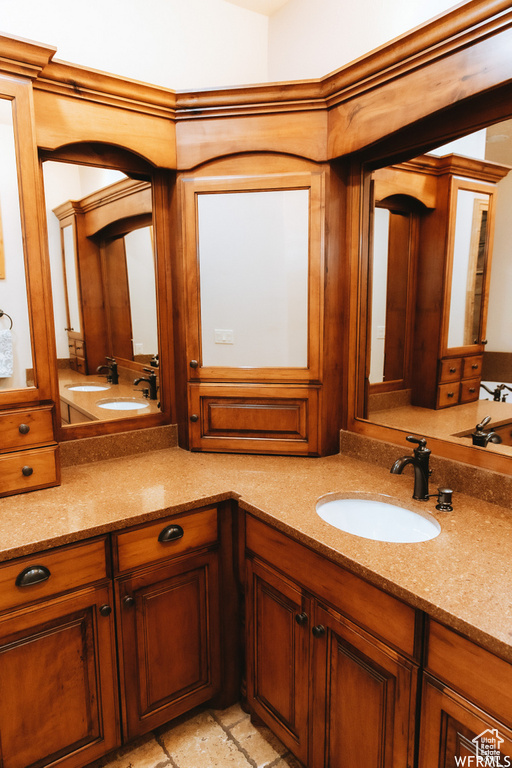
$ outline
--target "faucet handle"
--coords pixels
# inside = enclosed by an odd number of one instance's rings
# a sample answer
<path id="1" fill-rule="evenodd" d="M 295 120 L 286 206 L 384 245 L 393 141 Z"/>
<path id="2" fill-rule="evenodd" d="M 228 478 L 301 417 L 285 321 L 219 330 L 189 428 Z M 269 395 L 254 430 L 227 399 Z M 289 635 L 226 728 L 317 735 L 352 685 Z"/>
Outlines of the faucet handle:
<path id="1" fill-rule="evenodd" d="M 406 436 L 406 440 L 412 443 L 419 445 L 420 449 L 421 450 L 426 449 L 427 439 L 423 437 L 419 438 L 416 437 L 412 435 L 408 435 L 410 436 Z"/>
<path id="2" fill-rule="evenodd" d="M 487 415 L 479 424 L 476 425 L 476 430 L 480 430 L 479 431 L 483 430 L 483 428 L 487 426 L 491 420 L 491 415 Z"/>

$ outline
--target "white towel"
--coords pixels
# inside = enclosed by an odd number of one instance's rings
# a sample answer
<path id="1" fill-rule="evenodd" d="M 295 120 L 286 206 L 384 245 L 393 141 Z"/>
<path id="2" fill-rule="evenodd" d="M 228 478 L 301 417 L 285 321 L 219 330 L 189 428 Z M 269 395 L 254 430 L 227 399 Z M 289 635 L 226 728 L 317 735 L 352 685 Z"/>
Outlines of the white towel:
<path id="1" fill-rule="evenodd" d="M 12 332 L 8 329 L 2 329 L 0 332 L 0 378 L 5 378 L 13 375 L 13 353 Z"/>

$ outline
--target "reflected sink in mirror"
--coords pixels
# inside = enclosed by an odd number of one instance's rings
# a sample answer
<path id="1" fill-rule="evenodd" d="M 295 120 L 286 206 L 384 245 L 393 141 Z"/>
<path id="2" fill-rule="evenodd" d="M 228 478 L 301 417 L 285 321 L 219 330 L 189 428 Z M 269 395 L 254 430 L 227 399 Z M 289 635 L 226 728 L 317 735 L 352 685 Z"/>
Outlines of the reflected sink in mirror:
<path id="1" fill-rule="evenodd" d="M 110 389 L 110 386 L 104 384 L 94 383 L 83 385 L 73 385 L 65 387 L 70 391 L 83 392 L 93 392 L 102 391 Z"/>
<path id="2" fill-rule="evenodd" d="M 412 510 L 408 506 L 393 498 L 384 494 L 356 494 L 329 494 L 319 499 L 316 505 L 316 512 L 325 522 L 347 533 L 371 540 L 395 543 L 416 543 L 430 540 L 438 536 L 441 531 L 441 527 L 437 520 L 427 511 Z"/>
<path id="3" fill-rule="evenodd" d="M 101 408 L 108 410 L 124 411 L 145 409 L 149 407 L 149 403 L 136 398 L 113 398 L 111 399 L 105 399 L 97 401 L 96 405 Z"/>

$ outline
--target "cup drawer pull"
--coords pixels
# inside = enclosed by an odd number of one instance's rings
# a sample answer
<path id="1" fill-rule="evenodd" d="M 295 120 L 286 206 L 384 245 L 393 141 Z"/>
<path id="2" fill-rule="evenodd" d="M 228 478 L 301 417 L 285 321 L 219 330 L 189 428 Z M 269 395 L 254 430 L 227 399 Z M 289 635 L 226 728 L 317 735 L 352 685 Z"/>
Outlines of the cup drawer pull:
<path id="1" fill-rule="evenodd" d="M 158 541 L 163 543 L 171 541 L 177 540 L 183 537 L 184 533 L 183 529 L 180 525 L 172 524 L 162 529 L 158 537 Z"/>
<path id="2" fill-rule="evenodd" d="M 47 580 L 51 575 L 49 570 L 46 566 L 39 565 L 30 566 L 21 571 L 18 575 L 15 582 L 16 586 L 21 587 L 29 586 L 37 584 Z"/>

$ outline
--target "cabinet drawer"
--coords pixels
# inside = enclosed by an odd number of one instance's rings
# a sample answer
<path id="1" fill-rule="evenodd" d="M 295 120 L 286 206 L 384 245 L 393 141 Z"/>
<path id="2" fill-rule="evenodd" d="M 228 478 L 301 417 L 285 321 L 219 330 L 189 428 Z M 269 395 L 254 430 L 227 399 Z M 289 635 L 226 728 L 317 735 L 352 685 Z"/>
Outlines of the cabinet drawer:
<path id="1" fill-rule="evenodd" d="M 463 371 L 462 378 L 467 379 L 476 378 L 481 376 L 482 368 L 483 356 L 472 356 L 464 359 L 463 364 Z"/>
<path id="2" fill-rule="evenodd" d="M 0 565 L 0 612 L 77 588 L 105 579 L 108 575 L 107 562 L 107 541 L 106 536 L 87 542 L 46 551 L 14 560 Z M 44 580 L 18 587 L 15 582 L 27 569 L 37 568 L 38 572 L 25 576 L 25 580 L 44 578 Z"/>
<path id="3" fill-rule="evenodd" d="M 33 490 L 56 485 L 60 482 L 57 459 L 58 446 L 53 446 L 25 451 L 19 451 L 6 455 L 0 456 L 0 495 L 8 495 L 13 493 Z"/>
<path id="4" fill-rule="evenodd" d="M 480 382 L 480 378 L 476 378 L 461 382 L 460 395 L 460 402 L 463 403 L 471 402 L 479 399 Z"/>
<path id="5" fill-rule="evenodd" d="M 349 572 L 345 569 L 251 516 L 247 514 L 246 525 L 246 545 L 249 550 L 292 579 L 313 594 L 327 602 L 346 616 L 395 647 L 412 657 L 416 657 L 419 650 L 416 641 L 416 611 L 401 601 Z"/>
<path id="6" fill-rule="evenodd" d="M 1 451 L 21 450 L 37 445 L 54 442 L 51 408 L 43 408 L 39 409 L 2 411 L 0 415 L 0 441 Z"/>
<path id="7" fill-rule="evenodd" d="M 74 343 L 75 356 L 83 358 L 85 357 L 85 344 L 83 340 L 76 339 Z"/>
<path id="8" fill-rule="evenodd" d="M 439 376 L 439 382 L 443 383 L 455 381 L 459 381 L 461 377 L 462 367 L 462 358 L 456 359 L 448 359 L 440 361 Z"/>
<path id="9" fill-rule="evenodd" d="M 174 557 L 214 544 L 218 540 L 217 507 L 211 507 L 200 511 L 166 518 L 114 535 L 114 549 L 118 570 L 121 572 Z M 166 541 L 160 541 L 159 536 L 172 526 L 173 530 L 169 531 L 170 539 Z"/>
<path id="10" fill-rule="evenodd" d="M 460 692 L 469 699 L 496 716 L 508 726 L 512 725 L 512 665 L 435 621 L 430 619 L 427 650 L 427 669 L 436 677 Z"/>
<path id="11" fill-rule="evenodd" d="M 459 403 L 460 389 L 460 382 L 453 382 L 455 383 L 442 384 L 438 387 L 437 402 L 437 407 L 442 408 L 458 404 Z"/>

